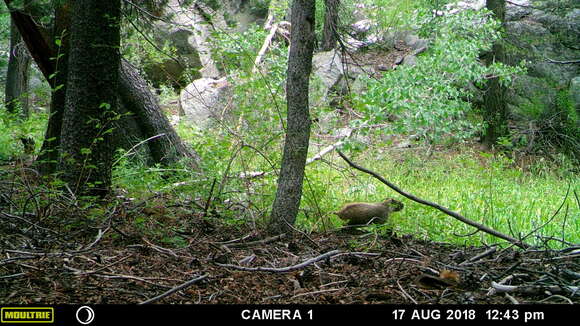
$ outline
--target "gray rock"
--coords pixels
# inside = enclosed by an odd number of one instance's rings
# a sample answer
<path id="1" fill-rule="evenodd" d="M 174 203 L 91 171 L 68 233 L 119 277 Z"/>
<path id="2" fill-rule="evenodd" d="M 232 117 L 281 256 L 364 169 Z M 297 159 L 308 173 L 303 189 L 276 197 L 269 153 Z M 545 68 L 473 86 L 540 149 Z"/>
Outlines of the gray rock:
<path id="1" fill-rule="evenodd" d="M 226 78 L 217 79 L 209 78 L 201 78 L 188 85 L 180 94 L 180 107 L 186 119 L 201 127 L 207 127 L 211 119 L 223 120 L 227 114 L 227 106 L 231 93 L 231 88 Z"/>
<path id="2" fill-rule="evenodd" d="M 333 50 L 325 52 L 321 52 L 314 55 L 312 63 L 313 67 L 312 74 L 314 78 L 320 80 L 324 89 L 320 92 L 325 99 L 329 93 L 334 93 L 343 94 L 347 89 L 347 76 L 343 64 L 340 52 Z M 348 82 L 351 83 L 364 71 L 350 67 L 348 71 Z"/>
<path id="3" fill-rule="evenodd" d="M 422 49 L 423 52 L 427 47 L 428 45 L 428 41 L 427 39 L 423 39 L 413 34 L 408 34 L 403 40 L 407 46 L 408 46 L 414 51 L 416 51 Z"/>
<path id="4" fill-rule="evenodd" d="M 569 93 L 572 103 L 577 111 L 580 115 L 580 76 L 577 76 L 571 80 L 569 89 Z"/>
<path id="5" fill-rule="evenodd" d="M 532 5 L 529 0 L 513 0 L 506 3 L 506 21 L 513 21 L 520 20 L 525 17 L 531 15 L 532 11 Z"/>
<path id="6" fill-rule="evenodd" d="M 533 117 L 544 109 L 548 109 L 555 103 L 558 90 L 570 87 L 570 97 L 575 98 L 578 85 L 576 80 L 580 74 L 579 64 L 559 64 L 553 61 L 566 61 L 580 58 L 578 47 L 580 43 L 580 9 L 562 8 L 548 8 L 548 1 L 536 1 L 532 4 L 530 0 L 513 0 L 512 2 L 525 6 L 519 6 L 508 3 L 506 15 L 506 43 L 511 45 L 507 49 L 509 63 L 515 65 L 525 59 L 528 63 L 528 75 L 517 78 L 511 88 L 511 94 L 508 98 L 508 104 L 516 117 Z M 547 8 L 541 10 L 537 8 Z"/>
<path id="7" fill-rule="evenodd" d="M 416 56 L 412 55 L 407 55 L 403 60 L 402 64 L 411 66 L 415 66 L 417 64 L 417 60 Z"/>
<path id="8" fill-rule="evenodd" d="M 373 24 L 372 20 L 368 19 L 364 19 L 356 22 L 351 25 L 351 28 L 355 34 L 363 34 L 367 32 L 372 28 L 374 24 Z"/>

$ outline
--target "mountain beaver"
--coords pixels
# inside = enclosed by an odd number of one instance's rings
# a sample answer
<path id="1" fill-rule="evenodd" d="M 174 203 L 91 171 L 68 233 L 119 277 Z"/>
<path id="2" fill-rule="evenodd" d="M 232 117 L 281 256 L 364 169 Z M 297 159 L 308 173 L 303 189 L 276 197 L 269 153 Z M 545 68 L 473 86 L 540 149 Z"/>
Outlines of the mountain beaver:
<path id="1" fill-rule="evenodd" d="M 387 199 L 380 203 L 351 203 L 344 205 L 342 209 L 334 214 L 339 216 L 343 220 L 348 221 L 348 225 L 365 225 L 370 223 L 378 223 L 382 224 L 386 222 L 390 213 L 402 210 L 404 206 L 400 201 L 393 199 Z"/>

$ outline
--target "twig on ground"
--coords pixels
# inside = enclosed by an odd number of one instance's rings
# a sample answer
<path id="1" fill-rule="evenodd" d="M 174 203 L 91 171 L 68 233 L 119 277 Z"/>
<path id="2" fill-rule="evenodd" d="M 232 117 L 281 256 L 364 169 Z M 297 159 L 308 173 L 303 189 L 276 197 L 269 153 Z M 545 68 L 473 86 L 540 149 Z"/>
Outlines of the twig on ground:
<path id="1" fill-rule="evenodd" d="M 397 284 L 399 288 L 405 297 L 411 301 L 415 304 L 418 304 L 418 302 L 407 293 L 403 288 L 399 282 L 398 280 L 397 283 Z"/>
<path id="2" fill-rule="evenodd" d="M 157 296 L 142 302 L 137 305 L 139 305 L 148 304 L 159 300 L 172 294 L 176 292 L 184 289 L 206 278 L 207 278 L 208 275 L 203 275 L 201 276 L 193 279 L 181 284 L 180 285 L 169 290 Z"/>
<path id="3" fill-rule="evenodd" d="M 303 293 L 298 294 L 291 297 L 291 299 L 292 299 L 303 296 L 309 295 L 322 294 L 320 293 L 334 292 L 339 291 L 344 289 L 342 288 L 334 288 L 332 289 L 328 289 L 315 291 Z"/>
<path id="4" fill-rule="evenodd" d="M 569 293 L 573 295 L 580 296 L 580 287 L 576 286 L 545 286 L 523 285 L 519 286 L 507 285 L 500 284 L 492 281 L 491 283 L 492 289 L 489 290 L 494 290 L 496 291 L 491 291 L 487 294 L 490 295 L 497 293 L 517 293 L 531 295 L 543 294 L 547 291 L 551 293 Z"/>
<path id="5" fill-rule="evenodd" d="M 299 264 L 287 267 L 280 268 L 260 267 L 254 267 L 256 268 L 249 267 L 245 267 L 236 265 L 228 264 L 222 264 L 216 263 L 217 266 L 233 269 L 252 272 L 264 272 L 281 273 L 285 273 L 300 269 L 319 261 L 329 258 L 336 255 L 340 253 L 340 250 L 334 250 L 310 259 L 303 262 Z"/>
<path id="6" fill-rule="evenodd" d="M 278 241 L 282 239 L 287 235 L 285 234 L 281 234 L 279 235 L 260 240 L 248 242 L 234 243 L 228 244 L 224 244 L 225 247 L 230 248 L 240 248 L 251 247 L 253 246 L 266 244 Z"/>
<path id="7" fill-rule="evenodd" d="M 463 266 L 468 264 L 476 262 L 496 252 L 497 248 L 496 246 L 492 246 L 492 247 L 484 252 L 469 259 L 459 264 L 459 266 Z"/>

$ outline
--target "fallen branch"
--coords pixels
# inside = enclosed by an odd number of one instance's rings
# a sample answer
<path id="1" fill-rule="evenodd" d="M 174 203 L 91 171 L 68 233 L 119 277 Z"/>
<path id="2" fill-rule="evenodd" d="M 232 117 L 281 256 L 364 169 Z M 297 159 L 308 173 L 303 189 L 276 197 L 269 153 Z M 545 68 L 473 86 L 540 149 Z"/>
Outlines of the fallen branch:
<path id="1" fill-rule="evenodd" d="M 233 269 L 244 271 L 253 272 L 264 272 L 281 273 L 285 273 L 304 268 L 305 267 L 321 260 L 327 259 L 340 253 L 340 250 L 334 250 L 310 259 L 299 264 L 287 267 L 280 268 L 258 267 L 253 268 L 251 267 L 245 267 L 236 265 L 228 264 L 222 264 L 216 263 L 217 266 Z"/>
<path id="2" fill-rule="evenodd" d="M 318 153 L 306 161 L 306 165 L 308 165 L 318 160 L 319 160 L 325 155 L 335 149 L 343 145 L 346 139 L 348 139 L 351 135 L 353 131 L 353 129 L 348 128 L 341 139 L 341 140 L 333 144 L 326 147 Z"/>
<path id="3" fill-rule="evenodd" d="M 574 296 L 580 296 L 580 287 L 576 286 L 543 286 L 525 285 L 517 286 L 500 284 L 492 281 L 491 284 L 492 288 L 488 294 L 488 295 L 492 295 L 498 293 L 513 293 L 533 295 L 544 294 L 547 290 L 551 293 L 568 293 Z"/>
<path id="4" fill-rule="evenodd" d="M 260 64 L 267 50 L 270 45 L 272 40 L 276 33 L 278 29 L 278 24 L 274 24 L 271 28 L 270 32 L 265 39 L 263 44 L 254 62 L 254 66 L 252 70 L 253 75 L 254 74 L 258 72 L 258 67 Z"/>
<path id="5" fill-rule="evenodd" d="M 482 231 L 507 241 L 523 249 L 529 248 L 529 246 L 521 241 L 492 229 L 484 225 L 466 218 L 458 213 L 440 205 L 417 197 L 404 191 L 378 174 L 354 163 L 340 151 L 337 151 L 340 156 L 353 168 L 371 175 L 398 193 L 407 198 L 418 203 L 432 207 L 464 223 L 474 227 Z"/>
<path id="6" fill-rule="evenodd" d="M 580 63 L 580 59 L 572 60 L 558 61 L 560 60 L 554 60 L 550 58 L 546 58 L 548 62 L 558 64 L 576 64 Z"/>
<path id="7" fill-rule="evenodd" d="M 278 241 L 282 239 L 287 235 L 285 234 L 281 234 L 279 235 L 260 240 L 248 242 L 234 243 L 228 244 L 224 244 L 225 247 L 232 248 L 239 248 L 244 247 L 242 248 L 250 247 L 258 245 L 262 245 Z"/>
<path id="8" fill-rule="evenodd" d="M 494 246 L 492 247 L 486 251 L 467 260 L 459 264 L 459 266 L 463 266 L 471 263 L 476 262 L 487 256 L 491 255 L 496 252 L 497 248 L 498 247 Z"/>
<path id="9" fill-rule="evenodd" d="M 344 290 L 343 288 L 334 288 L 332 289 L 327 289 L 309 292 L 308 292 L 297 294 L 291 297 L 291 299 L 295 299 L 295 298 L 303 296 L 320 294 L 324 293 L 333 292 Z"/>
<path id="10" fill-rule="evenodd" d="M 72 271 L 74 274 L 79 275 L 89 274 L 96 277 L 100 277 L 108 279 L 127 279 L 131 280 L 138 281 L 160 287 L 167 288 L 171 288 L 165 285 L 156 283 L 150 280 L 156 280 L 175 281 L 175 279 L 162 278 L 154 277 L 140 277 L 132 275 L 116 274 L 107 272 L 103 273 L 94 273 L 90 271 L 84 271 L 64 264 L 63 267 L 68 270 Z"/>
<path id="11" fill-rule="evenodd" d="M 137 305 L 139 305 L 148 304 L 159 300 L 172 294 L 176 292 L 184 289 L 192 285 L 197 282 L 207 278 L 207 274 L 202 276 L 198 277 L 188 281 L 161 294 L 155 297 L 142 302 Z"/>

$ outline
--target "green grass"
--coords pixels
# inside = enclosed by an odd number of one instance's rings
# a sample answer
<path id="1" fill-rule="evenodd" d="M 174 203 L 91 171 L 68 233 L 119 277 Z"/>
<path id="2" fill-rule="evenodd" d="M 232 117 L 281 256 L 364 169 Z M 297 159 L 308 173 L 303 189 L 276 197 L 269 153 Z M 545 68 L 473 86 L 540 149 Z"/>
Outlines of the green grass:
<path id="1" fill-rule="evenodd" d="M 24 153 L 24 148 L 20 139 L 23 137 L 30 137 L 34 139 L 36 152 L 41 147 L 47 122 L 47 113 L 32 112 L 29 118 L 23 120 L 19 119 L 17 115 L 8 113 L 3 105 L 0 104 L 0 161 L 9 161 L 21 157 Z"/>
<path id="2" fill-rule="evenodd" d="M 432 157 L 427 157 L 425 148 L 397 149 L 390 145 L 377 143 L 355 153 L 347 152 L 353 161 L 378 173 L 404 190 L 421 198 L 437 203 L 498 231 L 517 238 L 528 235 L 554 217 L 550 222 L 525 240 L 530 244 L 541 245 L 548 238 L 560 239 L 572 243 L 580 243 L 580 206 L 576 198 L 580 193 L 580 177 L 567 170 L 564 166 L 539 159 L 522 169 L 505 155 L 482 152 L 470 145 L 459 145 L 452 149 L 441 147 L 434 151 Z M 226 204 L 218 208 L 221 216 L 234 224 L 267 220 L 276 189 L 277 174 L 273 172 L 270 164 L 279 165 L 280 138 L 259 154 L 252 147 L 238 150 L 239 146 L 230 136 L 207 131 L 203 134 L 180 129 L 182 137 L 193 144 L 204 159 L 204 177 L 179 172 L 168 181 L 155 178 L 160 172 L 144 168 L 134 172 L 141 176 L 137 183 L 129 168 L 120 179 L 126 188 L 147 192 L 163 189 L 176 195 L 206 199 L 214 178 L 218 185 L 223 183 L 222 200 L 240 204 L 247 209 L 231 211 Z M 377 202 L 389 197 L 401 200 L 406 208 L 392 216 L 389 224 L 397 234 L 410 234 L 433 241 L 472 245 L 499 243 L 508 244 L 502 240 L 481 232 L 473 234 L 475 229 L 432 208 L 408 200 L 370 176 L 350 168 L 334 151 L 324 157 L 324 161 L 318 161 L 307 166 L 301 208 L 297 221 L 299 227 L 307 231 L 322 231 L 337 229 L 343 224 L 332 212 L 339 210 L 344 203 L 355 201 Z M 251 179 L 238 178 L 243 171 L 266 171 L 267 175 Z M 563 244 L 552 239 L 547 245 L 556 248 Z M 186 180 L 186 186 L 166 187 L 171 183 L 177 183 Z M 312 145 L 309 157 L 317 153 L 318 148 Z M 388 229 L 382 226 L 374 229 L 378 232 Z M 223 178 L 227 169 L 229 178 Z M 313 138 L 313 144 L 319 141 Z"/>
<path id="3" fill-rule="evenodd" d="M 351 158 L 359 164 L 376 172 L 406 191 L 424 199 L 435 202 L 457 212 L 470 219 L 517 238 L 528 234 L 554 217 L 552 221 L 529 237 L 526 242 L 538 245 L 544 244 L 539 237 L 552 237 L 574 243 L 580 243 L 580 208 L 574 193 L 580 195 L 580 177 L 567 172 L 554 170 L 550 173 L 533 174 L 516 167 L 506 156 L 494 156 L 474 151 L 466 147 L 460 152 L 437 152 L 430 158 L 426 158 L 420 151 L 404 150 L 392 150 L 379 155 L 359 154 Z M 310 192 L 305 187 L 305 210 L 312 212 L 318 210 L 309 203 L 316 201 L 326 215 L 316 221 L 307 213 L 301 217 L 300 223 L 308 227 L 322 226 L 321 220 L 328 219 L 328 224 L 337 225 L 338 220 L 329 213 L 338 210 L 343 203 L 351 201 L 381 201 L 388 196 L 404 201 L 405 209 L 393 215 L 391 224 L 398 234 L 411 234 L 435 241 L 477 245 L 506 242 L 481 232 L 468 236 L 476 230 L 432 208 L 411 201 L 398 194 L 372 177 L 357 171 L 351 176 L 318 162 L 306 170 L 310 183 L 316 183 L 318 191 Z M 336 154 L 330 161 L 335 164 L 346 166 Z M 558 247 L 561 243 L 549 240 L 549 246 Z M 365 153 L 371 153 L 374 149 L 367 149 Z M 560 212 L 555 214 L 562 205 Z"/>

